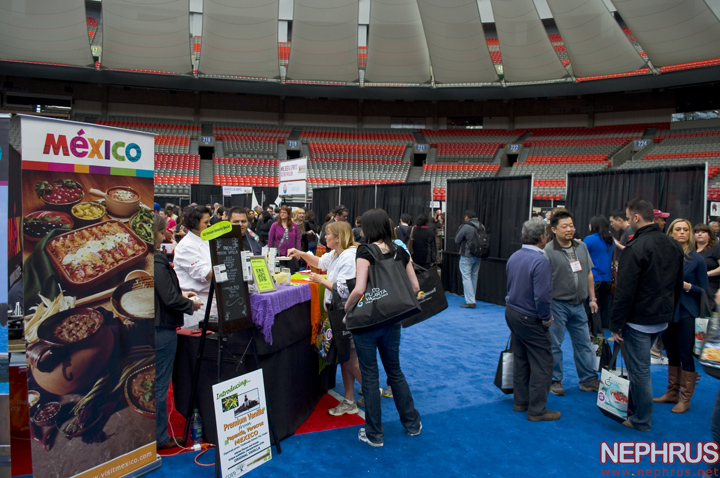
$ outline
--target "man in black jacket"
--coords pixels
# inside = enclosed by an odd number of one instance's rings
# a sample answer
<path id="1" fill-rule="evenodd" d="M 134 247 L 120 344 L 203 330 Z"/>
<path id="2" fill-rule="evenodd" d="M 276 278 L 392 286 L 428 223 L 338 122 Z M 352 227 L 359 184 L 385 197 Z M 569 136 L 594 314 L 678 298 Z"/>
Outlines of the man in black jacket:
<path id="1" fill-rule="evenodd" d="M 672 319 L 682 291 L 683 283 L 683 251 L 678 243 L 663 233 L 659 226 L 655 224 L 652 204 L 644 199 L 634 199 L 627 204 L 627 217 L 634 234 L 621 256 L 610 326 L 614 340 L 625 347 L 622 351 L 628 370 L 630 382 L 630 393 L 634 406 L 629 412 L 634 412 L 623 425 L 643 431 L 650 431 L 653 402 L 649 355 L 652 343 Z"/>

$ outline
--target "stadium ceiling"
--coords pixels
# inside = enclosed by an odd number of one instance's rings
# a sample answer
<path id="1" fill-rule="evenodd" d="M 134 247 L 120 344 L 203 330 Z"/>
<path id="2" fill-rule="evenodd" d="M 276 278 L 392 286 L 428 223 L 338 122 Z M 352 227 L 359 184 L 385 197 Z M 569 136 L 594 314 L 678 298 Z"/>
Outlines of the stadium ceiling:
<path id="1" fill-rule="evenodd" d="M 113 72 L 129 72 L 197 79 L 217 79 L 266 84 L 331 86 L 360 88 L 461 89 L 472 88 L 509 90 L 516 86 L 571 85 L 629 77 L 659 77 L 675 71 L 720 65 L 720 0 L 143 0 L 17 0 L 0 2 L 0 61 L 39 63 L 92 70 L 94 76 L 115 77 Z"/>

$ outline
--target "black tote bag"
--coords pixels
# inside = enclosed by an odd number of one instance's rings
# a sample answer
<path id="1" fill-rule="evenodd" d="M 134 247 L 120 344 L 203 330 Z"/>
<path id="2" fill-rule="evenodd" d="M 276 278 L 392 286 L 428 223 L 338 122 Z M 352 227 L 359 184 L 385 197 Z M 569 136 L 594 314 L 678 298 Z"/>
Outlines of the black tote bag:
<path id="1" fill-rule="evenodd" d="M 388 326 L 399 322 L 420 312 L 421 308 L 411 285 L 405 269 L 400 261 L 396 260 L 397 250 L 392 258 L 385 259 L 378 245 L 370 244 L 370 250 L 375 260 L 369 267 L 367 284 L 365 292 L 356 304 L 351 307 L 346 316 L 345 321 L 347 329 L 354 333 L 359 332 L 366 332 Z"/>
<path id="2" fill-rule="evenodd" d="M 338 364 L 346 361 L 350 358 L 351 348 L 351 334 L 347 329 L 343 321 L 345 314 L 344 307 L 340 296 L 337 291 L 334 285 L 332 292 L 332 301 L 328 311 L 328 318 L 331 324 L 332 336 L 332 341 L 331 350 L 334 346 L 336 356 L 334 358 Z"/>
<path id="3" fill-rule="evenodd" d="M 448 308 L 448 302 L 443 288 L 441 279 L 439 275 L 437 266 L 433 266 L 428 269 L 424 268 L 413 263 L 422 293 L 418 299 L 419 304 L 422 309 L 419 313 L 407 318 L 402 321 L 402 326 L 406 328 L 421 322 L 439 313 Z"/>

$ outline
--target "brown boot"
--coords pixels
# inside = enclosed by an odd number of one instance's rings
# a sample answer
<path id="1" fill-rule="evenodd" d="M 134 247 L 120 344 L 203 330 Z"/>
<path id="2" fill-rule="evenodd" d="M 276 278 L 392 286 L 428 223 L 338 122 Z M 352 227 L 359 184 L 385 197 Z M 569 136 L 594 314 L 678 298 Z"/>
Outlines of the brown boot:
<path id="1" fill-rule="evenodd" d="M 678 366 L 668 366 L 668 384 L 666 392 L 662 396 L 653 399 L 653 402 L 658 403 L 678 403 L 680 396 L 679 397 L 681 374 L 681 368 Z"/>
<path id="2" fill-rule="evenodd" d="M 682 371 L 681 383 L 682 383 L 679 402 L 670 410 L 675 413 L 684 413 L 690 409 L 690 401 L 695 389 L 696 384 L 699 380 L 698 372 L 692 372 Z"/>

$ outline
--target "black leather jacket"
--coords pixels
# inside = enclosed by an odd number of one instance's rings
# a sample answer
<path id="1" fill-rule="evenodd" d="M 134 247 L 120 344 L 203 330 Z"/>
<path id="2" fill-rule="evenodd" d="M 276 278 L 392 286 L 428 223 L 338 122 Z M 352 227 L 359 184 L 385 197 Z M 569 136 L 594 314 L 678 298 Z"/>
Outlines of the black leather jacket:
<path id="1" fill-rule="evenodd" d="M 165 253 L 157 252 L 154 255 L 155 304 L 155 326 L 174 329 L 178 327 L 182 327 L 184 322 L 184 314 L 193 314 L 193 301 L 182 296 L 178 280 L 176 274 L 170 264 Z"/>
<path id="2" fill-rule="evenodd" d="M 677 242 L 663 233 L 657 224 L 650 224 L 639 229 L 627 245 L 620 258 L 610 326 L 611 331 L 620 334 L 625 324 L 629 322 L 641 325 L 656 325 L 672 321 L 674 313 L 683 289 L 683 250 Z"/>

